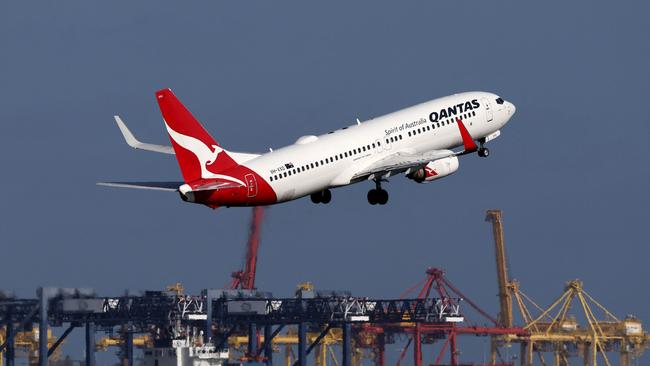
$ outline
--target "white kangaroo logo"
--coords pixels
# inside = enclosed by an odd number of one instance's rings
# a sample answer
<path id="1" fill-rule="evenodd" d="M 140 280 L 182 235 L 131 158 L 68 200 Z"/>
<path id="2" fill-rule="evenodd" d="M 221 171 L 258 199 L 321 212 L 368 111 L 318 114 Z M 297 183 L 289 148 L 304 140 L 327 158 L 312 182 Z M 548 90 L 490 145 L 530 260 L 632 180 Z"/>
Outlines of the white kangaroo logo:
<path id="1" fill-rule="evenodd" d="M 201 178 L 206 179 L 212 179 L 216 178 L 231 181 L 246 186 L 244 182 L 238 179 L 225 175 L 212 173 L 207 169 L 207 165 L 210 165 L 216 162 L 219 154 L 225 150 L 216 145 L 212 145 L 212 149 L 200 140 L 196 138 L 178 133 L 171 128 L 165 121 L 166 128 L 169 134 L 174 141 L 183 148 L 191 152 L 195 155 L 199 162 L 201 170 Z"/>

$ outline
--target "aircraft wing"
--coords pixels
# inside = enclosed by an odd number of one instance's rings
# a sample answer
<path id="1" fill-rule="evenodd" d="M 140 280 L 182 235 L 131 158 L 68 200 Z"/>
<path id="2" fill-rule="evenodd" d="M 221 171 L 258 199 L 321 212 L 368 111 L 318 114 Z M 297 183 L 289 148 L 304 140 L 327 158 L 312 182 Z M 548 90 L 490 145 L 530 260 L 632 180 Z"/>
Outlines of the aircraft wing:
<path id="1" fill-rule="evenodd" d="M 388 178 L 390 176 L 403 172 L 408 172 L 425 166 L 428 162 L 456 155 L 452 150 L 434 150 L 423 153 L 415 153 L 407 151 L 399 151 L 374 162 L 354 174 L 351 180 L 354 181 L 365 179 Z"/>
<path id="2" fill-rule="evenodd" d="M 96 185 L 122 188 L 143 189 L 164 191 L 177 191 L 180 186 L 184 184 L 184 182 L 177 181 L 169 182 L 100 182 Z"/>

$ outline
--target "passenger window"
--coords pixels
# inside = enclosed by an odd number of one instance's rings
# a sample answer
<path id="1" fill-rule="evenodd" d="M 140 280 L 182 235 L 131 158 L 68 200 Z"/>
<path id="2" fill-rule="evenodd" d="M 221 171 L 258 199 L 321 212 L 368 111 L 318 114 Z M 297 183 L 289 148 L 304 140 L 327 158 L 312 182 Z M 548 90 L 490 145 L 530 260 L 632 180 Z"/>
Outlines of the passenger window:
<path id="1" fill-rule="evenodd" d="M 411 132 L 409 130 L 408 134 L 409 138 L 411 136 Z"/>
<path id="2" fill-rule="evenodd" d="M 374 142 L 373 144 L 372 142 L 372 148 L 375 148 L 376 147 Z"/>
<path id="3" fill-rule="evenodd" d="M 389 142 L 389 140 L 387 138 L 386 141 L 387 145 Z"/>
<path id="4" fill-rule="evenodd" d="M 399 136 L 399 140 L 402 140 L 402 136 L 401 133 Z"/>

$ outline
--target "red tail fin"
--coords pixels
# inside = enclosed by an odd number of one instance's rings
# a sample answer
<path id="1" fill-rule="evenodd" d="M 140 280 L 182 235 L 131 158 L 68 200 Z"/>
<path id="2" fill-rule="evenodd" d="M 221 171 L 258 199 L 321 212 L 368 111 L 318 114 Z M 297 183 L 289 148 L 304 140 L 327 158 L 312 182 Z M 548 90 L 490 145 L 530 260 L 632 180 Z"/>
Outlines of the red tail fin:
<path id="1" fill-rule="evenodd" d="M 156 92 L 156 97 L 173 147 L 184 179 L 188 183 L 203 179 L 215 178 L 216 174 L 238 165 L 219 145 L 176 97 L 169 88 Z"/>

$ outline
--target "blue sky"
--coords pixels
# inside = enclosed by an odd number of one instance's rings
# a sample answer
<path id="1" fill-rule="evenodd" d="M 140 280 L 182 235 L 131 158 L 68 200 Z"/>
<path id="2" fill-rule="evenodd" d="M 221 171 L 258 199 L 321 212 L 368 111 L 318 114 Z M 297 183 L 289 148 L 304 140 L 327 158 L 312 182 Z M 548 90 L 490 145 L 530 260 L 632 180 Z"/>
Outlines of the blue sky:
<path id="1" fill-rule="evenodd" d="M 334 190 L 331 205 L 313 205 L 307 198 L 268 209 L 258 267 L 258 286 L 279 295 L 290 295 L 298 282 L 311 281 L 319 288 L 350 290 L 359 295 L 393 297 L 421 279 L 427 266 L 444 268 L 451 279 L 489 311 L 497 312 L 496 281 L 490 226 L 482 221 L 487 208 L 503 209 L 511 272 L 531 296 L 546 305 L 562 292 L 565 280 L 581 278 L 589 292 L 620 317 L 631 313 L 650 321 L 644 280 L 650 276 L 648 224 L 650 174 L 647 142 L 650 137 L 647 98 L 650 92 L 647 3 L 573 2 L 292 2 L 195 2 L 189 4 L 143 1 L 100 3 L 82 2 L 0 3 L 0 161 L 1 171 L 0 238 L 3 249 L 0 286 L 30 297 L 38 285 L 91 286 L 103 293 L 120 293 L 124 288 L 156 289 L 179 280 L 191 291 L 226 285 L 231 271 L 241 267 L 250 209 L 211 209 L 184 203 L 175 194 L 98 188 L 94 182 L 106 180 L 175 180 L 181 177 L 173 156 L 130 150 L 123 141 L 111 117 L 119 113 L 138 137 L 149 142 L 168 143 L 153 92 L 169 86 L 221 144 L 230 150 L 261 151 L 293 143 L 299 136 L 326 132 L 430 99 L 462 91 L 479 90 L 495 92 L 516 104 L 517 114 L 492 144 L 490 158 L 463 157 L 458 174 L 424 186 L 396 176 L 386 186 L 392 197 L 387 207 L 366 204 L 367 183 Z"/>

